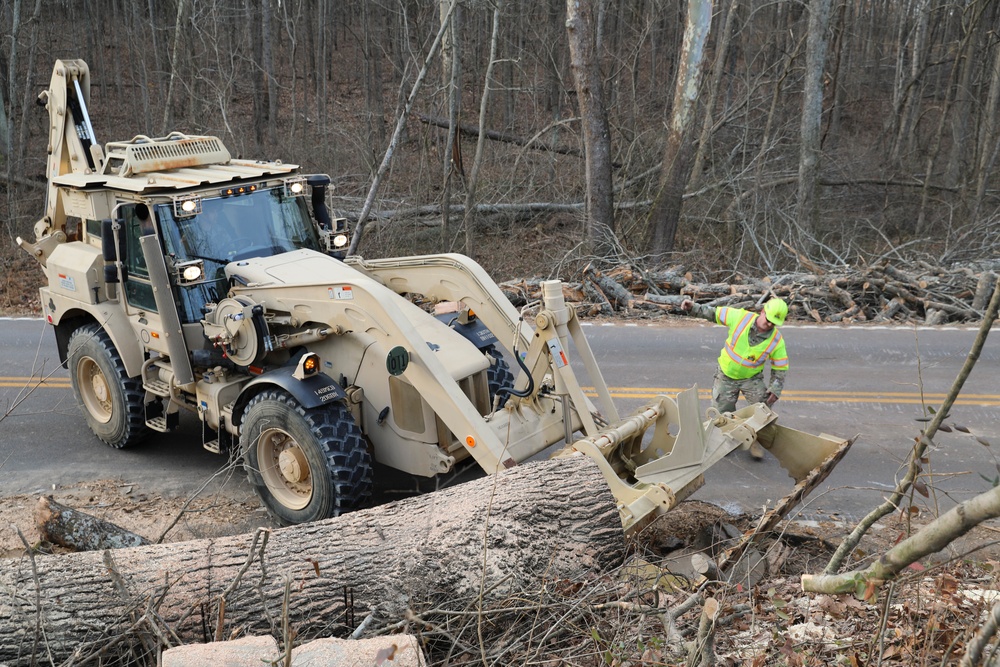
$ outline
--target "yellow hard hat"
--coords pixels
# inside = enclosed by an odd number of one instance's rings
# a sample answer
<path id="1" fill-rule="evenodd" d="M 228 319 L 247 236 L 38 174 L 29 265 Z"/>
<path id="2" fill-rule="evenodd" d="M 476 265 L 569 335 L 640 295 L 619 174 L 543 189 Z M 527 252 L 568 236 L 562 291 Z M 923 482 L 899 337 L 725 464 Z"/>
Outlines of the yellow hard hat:
<path id="1" fill-rule="evenodd" d="M 785 301 L 779 298 L 771 298 L 764 306 L 764 312 L 767 320 L 776 326 L 783 326 L 788 312 L 788 307 Z"/>

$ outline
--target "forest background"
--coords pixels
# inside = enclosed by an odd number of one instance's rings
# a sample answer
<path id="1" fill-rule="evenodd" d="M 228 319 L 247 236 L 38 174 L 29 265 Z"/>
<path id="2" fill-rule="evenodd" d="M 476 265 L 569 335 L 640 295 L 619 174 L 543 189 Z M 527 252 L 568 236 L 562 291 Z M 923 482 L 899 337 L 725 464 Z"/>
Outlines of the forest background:
<path id="1" fill-rule="evenodd" d="M 988 0 L 764 1 L 758 0 L 469 0 L 215 1 L 0 0 L 0 175 L 6 307 L 30 300 L 42 274 L 13 241 L 19 235 L 33 239 L 32 227 L 43 211 L 48 115 L 34 104 L 57 58 L 83 58 L 92 68 L 91 115 L 99 142 L 179 132 L 217 135 L 239 157 L 279 159 L 333 176 L 335 212 L 369 222 L 357 251 L 368 257 L 447 251 L 466 252 L 500 279 L 536 275 L 566 277 L 593 260 L 682 264 L 710 281 L 794 270 L 804 256 L 816 266 L 859 267 L 922 257 L 942 266 L 995 258 L 1000 240 L 1000 199 L 994 169 L 1000 147 L 1000 3 Z M 391 160 L 367 214 L 365 199 L 391 145 Z"/>
<path id="2" fill-rule="evenodd" d="M 683 266 L 705 282 L 735 282 L 808 266 L 847 269 L 924 259 L 938 266 L 996 261 L 1000 244 L 1000 190 L 993 171 L 1000 151 L 1000 3 L 993 0 L 769 0 L 339 0 L 0 0 L 0 283 L 0 312 L 31 310 L 43 277 L 35 261 L 15 246 L 16 236 L 33 238 L 32 226 L 44 212 L 47 114 L 34 105 L 57 59 L 85 59 L 91 70 L 90 114 L 100 143 L 179 132 L 220 136 L 236 157 L 281 159 L 333 177 L 333 211 L 368 226 L 356 250 L 368 257 L 458 250 L 474 257 L 498 280 L 537 275 L 567 279 L 593 263 Z M 895 643 L 927 652 L 927 661 L 905 656 L 897 664 L 943 664 L 954 648 L 953 635 L 931 634 L 915 620 L 913 633 Z M 871 653 L 885 657 L 878 609 L 848 628 L 860 612 L 840 611 L 842 636 L 872 637 Z M 923 450 L 948 411 L 944 408 L 919 441 L 906 484 L 913 482 Z M 958 610 L 968 639 L 982 610 L 967 614 L 946 599 L 931 610 Z M 769 599 L 798 588 L 786 581 Z M 922 591 L 911 608 L 930 608 Z M 807 664 L 829 664 L 826 653 Z"/>

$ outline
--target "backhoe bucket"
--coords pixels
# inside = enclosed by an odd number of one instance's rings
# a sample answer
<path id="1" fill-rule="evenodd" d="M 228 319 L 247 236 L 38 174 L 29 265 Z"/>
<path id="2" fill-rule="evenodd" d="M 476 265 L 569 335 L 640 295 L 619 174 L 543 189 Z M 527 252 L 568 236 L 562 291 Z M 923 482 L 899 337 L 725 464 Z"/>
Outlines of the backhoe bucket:
<path id="1" fill-rule="evenodd" d="M 748 449 L 755 440 L 771 452 L 797 483 L 810 477 L 809 489 L 796 488 L 795 494 L 799 499 L 816 485 L 843 456 L 852 442 L 824 434 L 818 436 L 776 425 L 777 415 L 762 403 L 748 406 L 732 413 L 720 414 L 710 409 L 707 421 L 701 422 L 696 386 L 672 396 L 661 395 L 629 417 L 595 435 L 577 441 L 557 454 L 564 455 L 578 452 L 592 457 L 599 465 L 616 498 L 624 529 L 628 533 L 636 531 L 660 514 L 668 511 L 703 485 L 705 471 L 735 449 Z M 650 426 L 654 427 L 650 437 L 645 437 Z"/>

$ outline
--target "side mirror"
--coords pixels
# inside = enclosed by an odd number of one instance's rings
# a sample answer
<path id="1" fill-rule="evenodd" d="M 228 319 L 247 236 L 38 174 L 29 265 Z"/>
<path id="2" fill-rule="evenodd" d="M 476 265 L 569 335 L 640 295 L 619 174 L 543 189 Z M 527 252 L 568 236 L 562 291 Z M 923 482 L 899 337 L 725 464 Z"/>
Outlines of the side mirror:
<path id="1" fill-rule="evenodd" d="M 118 254 L 114 239 L 115 224 L 113 220 L 109 219 L 105 219 L 101 221 L 101 237 L 103 258 L 105 262 L 114 262 L 118 260 Z"/>

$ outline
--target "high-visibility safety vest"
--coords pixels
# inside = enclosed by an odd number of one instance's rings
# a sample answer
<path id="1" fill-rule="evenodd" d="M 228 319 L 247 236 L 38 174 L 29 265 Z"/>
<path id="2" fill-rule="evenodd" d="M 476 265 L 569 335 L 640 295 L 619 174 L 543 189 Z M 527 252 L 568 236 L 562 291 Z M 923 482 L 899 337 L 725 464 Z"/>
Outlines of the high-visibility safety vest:
<path id="1" fill-rule="evenodd" d="M 732 379 L 746 379 L 761 373 L 768 358 L 771 360 L 772 370 L 788 370 L 788 358 L 783 337 L 776 327 L 772 328 L 769 336 L 756 346 L 749 343 L 749 335 L 758 314 L 738 308 L 718 307 L 715 313 L 717 323 L 728 327 L 729 331 L 726 343 L 719 356 L 718 363 L 723 372 Z"/>

